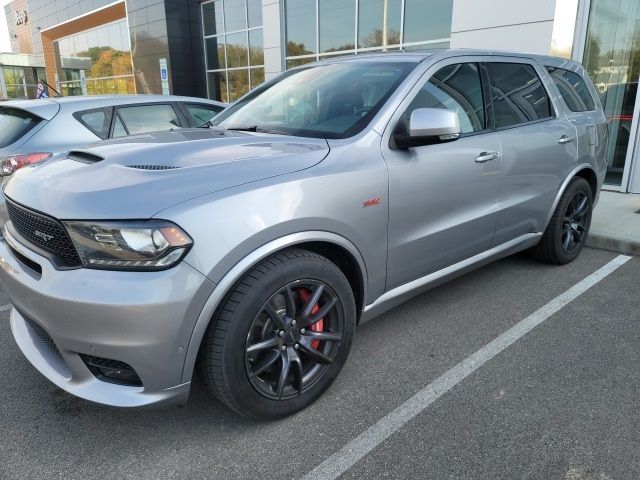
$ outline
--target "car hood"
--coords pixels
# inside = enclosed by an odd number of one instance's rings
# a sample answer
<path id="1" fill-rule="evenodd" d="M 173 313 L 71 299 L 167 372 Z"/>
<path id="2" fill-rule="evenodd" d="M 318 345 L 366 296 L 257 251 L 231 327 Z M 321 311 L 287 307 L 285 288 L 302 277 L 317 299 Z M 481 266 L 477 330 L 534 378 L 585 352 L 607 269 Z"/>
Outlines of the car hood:
<path id="1" fill-rule="evenodd" d="M 180 202 L 232 187 L 309 168 L 323 160 L 330 151 L 326 140 L 206 129 L 194 129 L 130 137 L 98 143 L 89 147 L 57 156 L 40 164 L 22 168 L 7 181 L 4 190 L 6 196 L 17 202 L 60 219 L 144 219 Z"/>

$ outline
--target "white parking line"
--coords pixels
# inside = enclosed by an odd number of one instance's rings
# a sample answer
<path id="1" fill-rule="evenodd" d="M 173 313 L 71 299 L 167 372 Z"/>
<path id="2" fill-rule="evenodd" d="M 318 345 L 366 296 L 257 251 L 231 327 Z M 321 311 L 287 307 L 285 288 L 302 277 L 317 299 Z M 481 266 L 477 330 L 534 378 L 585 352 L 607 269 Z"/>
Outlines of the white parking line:
<path id="1" fill-rule="evenodd" d="M 3 313 L 8 311 L 12 309 L 14 307 L 10 304 L 2 306 L 0 306 L 0 313 Z"/>
<path id="2" fill-rule="evenodd" d="M 417 415 L 476 370 L 583 293 L 606 277 L 632 258 L 630 256 L 620 255 L 557 297 L 465 359 L 428 385 L 379 421 L 325 460 L 303 477 L 303 480 L 333 480 L 337 478 Z"/>

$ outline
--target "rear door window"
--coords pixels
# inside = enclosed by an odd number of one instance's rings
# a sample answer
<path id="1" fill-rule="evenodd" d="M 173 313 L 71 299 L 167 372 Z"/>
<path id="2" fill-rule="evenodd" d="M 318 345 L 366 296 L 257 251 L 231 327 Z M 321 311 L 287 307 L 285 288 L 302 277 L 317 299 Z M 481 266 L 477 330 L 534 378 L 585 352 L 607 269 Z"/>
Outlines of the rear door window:
<path id="1" fill-rule="evenodd" d="M 172 105 L 168 104 L 152 104 L 118 108 L 118 116 L 126 129 L 130 135 L 153 132 L 167 131 L 183 127 Z"/>
<path id="2" fill-rule="evenodd" d="M 595 103 L 583 78 L 574 72 L 559 68 L 547 66 L 548 71 L 558 88 L 560 93 L 568 107 L 573 112 L 591 111 L 595 109 Z"/>
<path id="3" fill-rule="evenodd" d="M 112 110 L 109 108 L 101 108 L 99 109 L 93 109 L 74 113 L 74 117 L 84 126 L 97 136 L 102 139 L 108 138 L 109 131 L 111 120 L 111 114 Z"/>
<path id="4" fill-rule="evenodd" d="M 187 112 L 194 126 L 201 126 L 205 124 L 210 121 L 214 117 L 224 109 L 223 107 L 213 105 L 201 104 L 184 104 L 185 109 Z"/>
<path id="5" fill-rule="evenodd" d="M 0 148 L 13 144 L 25 135 L 42 120 L 38 117 L 23 110 L 7 107 L 0 107 Z"/>
<path id="6" fill-rule="evenodd" d="M 490 84 L 495 120 L 495 128 L 501 128 L 508 127 L 553 117 L 552 110 L 548 94 L 533 66 L 525 63 L 511 63 L 491 62 L 487 64 L 490 80 Z"/>

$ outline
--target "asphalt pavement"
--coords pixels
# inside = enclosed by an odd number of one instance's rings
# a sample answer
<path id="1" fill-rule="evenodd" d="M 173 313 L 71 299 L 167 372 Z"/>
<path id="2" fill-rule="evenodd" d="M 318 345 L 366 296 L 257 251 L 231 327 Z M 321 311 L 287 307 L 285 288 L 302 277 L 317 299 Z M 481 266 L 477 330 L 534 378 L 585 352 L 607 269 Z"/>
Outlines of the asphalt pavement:
<path id="1" fill-rule="evenodd" d="M 93 479 L 106 478 L 159 479 L 163 478 L 218 479 L 363 478 L 447 478 L 603 480 L 640 478 L 639 340 L 640 258 L 633 258 L 595 281 L 594 285 L 574 296 L 575 288 L 618 257 L 615 253 L 586 249 L 574 263 L 561 267 L 541 264 L 521 254 L 487 266 L 420 296 L 358 328 L 350 358 L 337 381 L 317 403 L 290 418 L 274 422 L 256 422 L 230 412 L 197 382 L 187 405 L 159 410 L 128 411 L 98 406 L 72 397 L 46 381 L 23 357 L 11 337 L 7 312 L 0 312 L 0 479 Z M 478 364 L 400 422 L 393 416 L 423 392 L 436 389 L 441 378 L 451 379 L 457 365 L 466 365 L 495 341 L 535 317 L 538 321 L 529 332 L 523 331 Z M 373 442 L 367 433 L 383 427 L 388 429 Z M 7 297 L 0 291 L 0 304 Z"/>

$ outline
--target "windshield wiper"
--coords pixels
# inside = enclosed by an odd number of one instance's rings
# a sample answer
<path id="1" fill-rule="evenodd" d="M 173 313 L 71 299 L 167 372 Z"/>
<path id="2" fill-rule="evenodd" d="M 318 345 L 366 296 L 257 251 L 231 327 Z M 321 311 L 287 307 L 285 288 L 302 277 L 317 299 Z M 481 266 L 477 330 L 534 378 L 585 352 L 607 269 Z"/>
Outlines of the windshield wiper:
<path id="1" fill-rule="evenodd" d="M 286 135 L 290 136 L 292 134 L 280 130 L 272 129 L 261 127 L 257 125 L 251 126 L 229 127 L 225 130 L 254 132 L 258 133 L 273 134 Z"/>

